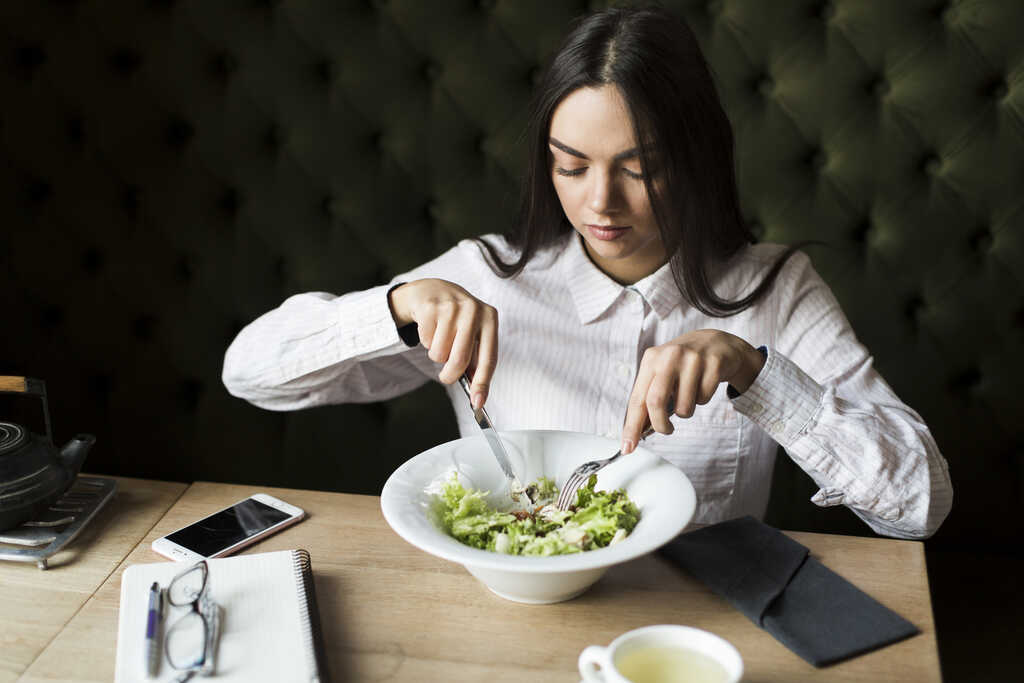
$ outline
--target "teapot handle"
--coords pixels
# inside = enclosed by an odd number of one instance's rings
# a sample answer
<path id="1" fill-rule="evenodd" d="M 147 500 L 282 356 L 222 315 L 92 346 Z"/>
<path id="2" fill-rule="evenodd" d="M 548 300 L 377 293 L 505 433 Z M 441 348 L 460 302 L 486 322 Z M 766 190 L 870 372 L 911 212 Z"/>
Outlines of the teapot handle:
<path id="1" fill-rule="evenodd" d="M 52 443 L 52 436 L 45 382 L 39 379 L 17 376 L 0 376 L 0 393 L 19 393 L 39 397 L 42 402 L 47 437 Z"/>

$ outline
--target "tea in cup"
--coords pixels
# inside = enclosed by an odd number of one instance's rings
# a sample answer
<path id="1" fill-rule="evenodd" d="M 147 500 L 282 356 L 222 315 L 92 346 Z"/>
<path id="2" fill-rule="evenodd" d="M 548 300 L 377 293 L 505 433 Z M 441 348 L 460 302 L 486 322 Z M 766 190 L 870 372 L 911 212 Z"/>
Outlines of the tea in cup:
<path id="1" fill-rule="evenodd" d="M 691 627 L 676 625 L 655 625 L 632 630 L 618 637 L 607 647 L 589 646 L 581 653 L 578 665 L 580 673 L 586 683 L 737 683 L 743 675 L 743 663 L 738 651 L 728 642 L 712 633 Z"/>

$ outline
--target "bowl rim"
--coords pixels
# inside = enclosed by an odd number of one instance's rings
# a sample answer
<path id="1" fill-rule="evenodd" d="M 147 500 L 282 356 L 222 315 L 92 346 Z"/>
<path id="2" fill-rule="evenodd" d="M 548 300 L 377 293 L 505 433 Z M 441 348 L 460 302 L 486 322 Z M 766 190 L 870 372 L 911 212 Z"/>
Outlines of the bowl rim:
<path id="1" fill-rule="evenodd" d="M 437 540 L 446 539 L 453 543 L 433 543 L 430 536 L 415 532 L 406 525 L 399 510 L 402 503 L 397 494 L 397 482 L 417 459 L 461 441 L 483 438 L 475 434 L 439 444 L 408 459 L 391 474 L 382 489 L 380 500 L 383 516 L 393 531 L 407 542 L 423 551 L 440 558 L 476 568 L 525 573 L 546 573 L 580 571 L 612 566 L 641 556 L 659 548 L 682 532 L 693 518 L 696 508 L 696 493 L 691 481 L 682 470 L 641 445 L 635 450 L 645 453 L 659 461 L 654 467 L 666 467 L 679 476 L 683 488 L 681 499 L 675 501 L 683 513 L 671 524 L 667 524 L 644 541 L 628 536 L 616 545 L 567 555 L 541 556 L 508 555 L 464 545 L 435 527 Z M 539 434 L 552 433 L 604 438 L 597 435 L 567 430 L 545 429 L 524 429 L 520 430 L 501 430 L 500 434 Z"/>

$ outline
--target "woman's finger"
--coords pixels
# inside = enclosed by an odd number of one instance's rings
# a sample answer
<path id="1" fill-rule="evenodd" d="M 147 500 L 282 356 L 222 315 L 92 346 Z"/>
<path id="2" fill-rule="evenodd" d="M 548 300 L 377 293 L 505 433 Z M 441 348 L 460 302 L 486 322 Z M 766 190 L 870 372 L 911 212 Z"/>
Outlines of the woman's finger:
<path id="1" fill-rule="evenodd" d="M 488 395 L 490 382 L 497 364 L 498 346 L 498 318 L 496 310 L 489 306 L 485 306 L 482 313 L 471 385 L 471 398 L 474 408 L 482 407 Z"/>
<path id="2" fill-rule="evenodd" d="M 647 391 L 654 374 L 649 363 L 641 363 L 627 406 L 627 411 L 622 433 L 622 453 L 627 454 L 633 451 L 648 420 L 647 406 L 646 401 Z"/>
<path id="3" fill-rule="evenodd" d="M 648 388 L 645 400 L 647 411 L 651 424 L 657 432 L 664 434 L 671 434 L 674 428 L 669 419 L 669 401 L 678 381 L 677 376 L 667 368 L 663 368 L 655 374 Z"/>
<path id="4" fill-rule="evenodd" d="M 430 351 L 438 323 L 436 313 L 429 315 L 421 314 L 413 317 L 416 323 L 421 345 Z"/>
<path id="5" fill-rule="evenodd" d="M 709 355 L 705 360 L 704 365 L 696 395 L 696 403 L 703 405 L 709 403 L 722 380 L 722 364 L 720 358 L 715 355 Z"/>
<path id="6" fill-rule="evenodd" d="M 428 357 L 436 363 L 446 363 L 448 359 L 453 341 L 457 332 L 456 321 L 448 315 L 438 317 L 435 330 L 429 348 Z"/>
<path id="7" fill-rule="evenodd" d="M 703 364 L 699 356 L 694 353 L 685 353 L 682 358 L 678 374 L 678 382 L 674 407 L 676 415 L 687 419 L 693 415 L 695 408 Z"/>
<path id="8" fill-rule="evenodd" d="M 476 345 L 479 326 L 471 310 L 460 315 L 455 326 L 456 332 L 447 358 L 444 366 L 439 374 L 439 379 L 442 383 L 449 384 L 458 380 L 468 369 Z"/>

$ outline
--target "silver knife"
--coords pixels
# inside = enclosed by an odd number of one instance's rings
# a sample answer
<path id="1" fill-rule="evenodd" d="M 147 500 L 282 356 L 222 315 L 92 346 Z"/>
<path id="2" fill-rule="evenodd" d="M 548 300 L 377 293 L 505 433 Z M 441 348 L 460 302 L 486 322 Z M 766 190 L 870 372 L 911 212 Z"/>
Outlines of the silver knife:
<path id="1" fill-rule="evenodd" d="M 518 502 L 520 494 L 525 494 L 532 504 L 533 499 L 526 487 L 522 485 L 512 468 L 506 451 L 484 408 L 477 409 L 472 406 L 472 400 L 470 392 L 470 381 L 464 373 L 459 381 L 461 387 L 470 401 L 470 406 L 473 411 L 475 420 L 479 426 L 491 450 L 508 481 L 512 498 Z"/>

